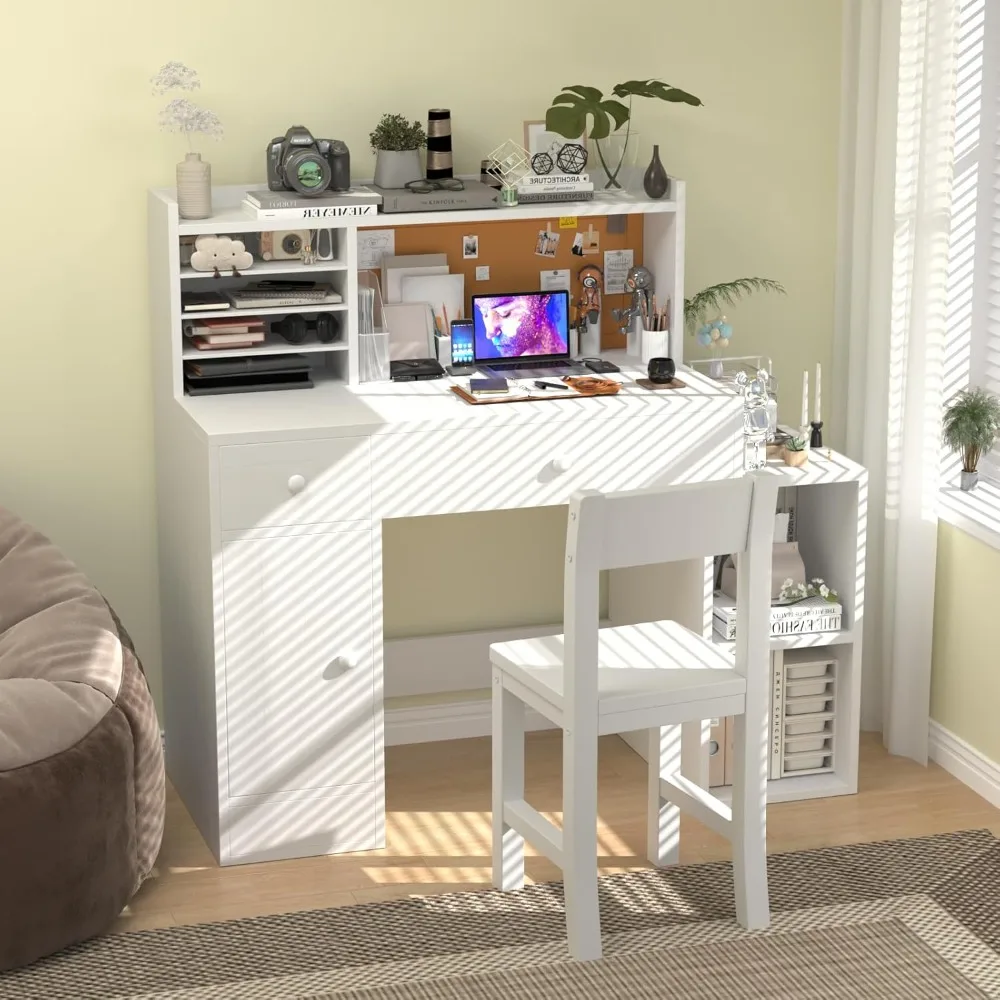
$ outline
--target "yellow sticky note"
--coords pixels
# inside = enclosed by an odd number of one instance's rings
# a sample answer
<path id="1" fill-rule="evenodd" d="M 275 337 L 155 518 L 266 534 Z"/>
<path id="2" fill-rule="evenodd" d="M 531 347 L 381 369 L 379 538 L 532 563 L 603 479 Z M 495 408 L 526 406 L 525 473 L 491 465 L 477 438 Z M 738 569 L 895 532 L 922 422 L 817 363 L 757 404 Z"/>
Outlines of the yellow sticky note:
<path id="1" fill-rule="evenodd" d="M 559 217 L 559 229 L 574 229 L 577 227 L 578 221 L 577 217 Z"/>

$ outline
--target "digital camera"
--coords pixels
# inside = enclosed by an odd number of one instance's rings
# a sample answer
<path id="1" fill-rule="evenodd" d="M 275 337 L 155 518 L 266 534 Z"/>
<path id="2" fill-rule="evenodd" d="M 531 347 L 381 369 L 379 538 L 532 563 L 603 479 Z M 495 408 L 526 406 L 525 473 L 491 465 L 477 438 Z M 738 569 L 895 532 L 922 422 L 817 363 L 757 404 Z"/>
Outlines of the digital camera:
<path id="1" fill-rule="evenodd" d="M 268 185 L 270 190 L 290 190 L 305 196 L 319 196 L 328 190 L 345 191 L 350 188 L 350 155 L 347 145 L 340 140 L 315 139 L 309 130 L 302 126 L 292 126 L 283 136 L 272 139 L 267 148 L 267 163 Z"/>

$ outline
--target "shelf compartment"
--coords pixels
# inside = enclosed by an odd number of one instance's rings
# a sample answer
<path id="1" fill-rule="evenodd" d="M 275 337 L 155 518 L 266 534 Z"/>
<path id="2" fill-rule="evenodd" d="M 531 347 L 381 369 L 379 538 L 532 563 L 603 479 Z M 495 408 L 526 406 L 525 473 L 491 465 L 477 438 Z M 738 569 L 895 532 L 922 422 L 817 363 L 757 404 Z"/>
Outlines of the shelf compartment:
<path id="1" fill-rule="evenodd" d="M 233 308 L 218 310 L 207 310 L 182 312 L 181 320 L 194 320 L 212 318 L 223 318 L 244 317 L 249 318 L 265 316 L 278 316 L 294 314 L 314 314 L 324 312 L 338 312 L 347 311 L 348 307 L 347 303 L 312 303 L 301 306 L 287 306 L 250 309 L 241 309 Z"/>
<path id="2" fill-rule="evenodd" d="M 338 259 L 331 261 L 319 261 L 312 265 L 304 265 L 298 260 L 284 260 L 270 261 L 256 260 L 251 268 L 239 273 L 239 277 L 252 280 L 258 277 L 287 274 L 306 275 L 323 272 L 347 271 L 348 266 L 345 261 Z M 188 265 L 180 268 L 180 279 L 185 280 L 215 280 L 212 272 L 195 271 Z M 231 274 L 223 274 L 223 278 L 237 279 Z"/>
<path id="3" fill-rule="evenodd" d="M 267 337 L 264 342 L 247 347 L 215 350 L 200 350 L 193 346 L 184 346 L 182 353 L 183 360 L 201 360 L 213 358 L 227 358 L 279 354 L 325 353 L 347 351 L 349 345 L 345 342 L 322 343 L 310 342 L 299 345 L 290 344 L 279 337 Z"/>

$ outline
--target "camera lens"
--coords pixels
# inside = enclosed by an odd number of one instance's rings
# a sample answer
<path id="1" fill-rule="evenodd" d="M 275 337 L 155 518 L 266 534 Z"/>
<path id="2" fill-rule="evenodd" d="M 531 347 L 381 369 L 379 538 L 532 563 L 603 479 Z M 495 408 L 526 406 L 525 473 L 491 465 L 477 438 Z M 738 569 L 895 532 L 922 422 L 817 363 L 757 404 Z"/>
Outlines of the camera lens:
<path id="1" fill-rule="evenodd" d="M 332 177 L 331 169 L 328 162 L 313 149 L 293 149 L 286 157 L 283 165 L 288 184 L 295 190 L 303 194 L 320 194 L 328 188 Z"/>
<path id="2" fill-rule="evenodd" d="M 291 256 L 297 255 L 301 252 L 302 246 L 302 241 L 300 236 L 295 233 L 290 233 L 283 236 L 281 245 L 283 252 Z"/>

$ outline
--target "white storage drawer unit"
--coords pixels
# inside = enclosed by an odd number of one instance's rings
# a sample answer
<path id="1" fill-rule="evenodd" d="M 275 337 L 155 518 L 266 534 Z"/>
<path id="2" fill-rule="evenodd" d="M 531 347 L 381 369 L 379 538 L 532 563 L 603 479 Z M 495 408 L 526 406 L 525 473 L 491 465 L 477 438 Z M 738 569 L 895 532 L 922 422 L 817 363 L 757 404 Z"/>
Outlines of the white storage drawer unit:
<path id="1" fill-rule="evenodd" d="M 220 521 L 222 530 L 244 530 L 254 528 L 365 520 L 371 517 L 370 445 L 368 436 L 224 446 L 220 448 Z"/>

